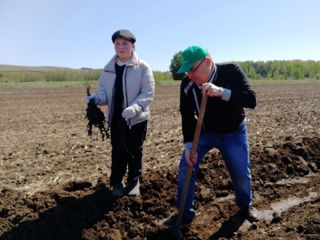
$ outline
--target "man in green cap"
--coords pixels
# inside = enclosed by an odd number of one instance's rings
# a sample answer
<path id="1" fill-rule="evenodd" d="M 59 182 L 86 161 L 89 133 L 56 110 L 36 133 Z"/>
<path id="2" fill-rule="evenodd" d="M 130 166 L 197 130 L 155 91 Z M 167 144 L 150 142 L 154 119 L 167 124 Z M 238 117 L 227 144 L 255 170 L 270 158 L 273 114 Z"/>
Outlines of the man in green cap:
<path id="1" fill-rule="evenodd" d="M 182 52 L 183 62 L 177 73 L 185 73 L 185 77 L 182 81 L 180 91 L 180 111 L 182 119 L 182 129 L 185 148 L 181 158 L 179 166 L 177 200 L 176 205 L 179 209 L 186 174 L 188 166 L 193 166 L 192 174 L 186 200 L 182 223 L 185 224 L 191 223 L 195 216 L 194 203 L 195 179 L 202 159 L 209 150 L 216 147 L 221 152 L 233 184 L 233 188 L 236 196 L 235 200 L 241 212 L 250 221 L 257 221 L 256 212 L 252 205 L 252 191 L 248 140 L 247 133 L 247 126 L 245 115 L 244 108 L 255 108 L 256 104 L 256 98 L 255 93 L 249 83 L 248 79 L 242 70 L 236 65 L 231 63 L 223 64 L 215 64 L 212 59 L 207 50 L 199 46 L 190 46 Z M 208 95 L 208 99 L 198 146 L 197 152 L 193 158 L 189 157 L 200 107 L 202 96 L 204 94 Z M 163 224 L 168 226 L 176 224 L 177 215 L 174 215 Z"/>

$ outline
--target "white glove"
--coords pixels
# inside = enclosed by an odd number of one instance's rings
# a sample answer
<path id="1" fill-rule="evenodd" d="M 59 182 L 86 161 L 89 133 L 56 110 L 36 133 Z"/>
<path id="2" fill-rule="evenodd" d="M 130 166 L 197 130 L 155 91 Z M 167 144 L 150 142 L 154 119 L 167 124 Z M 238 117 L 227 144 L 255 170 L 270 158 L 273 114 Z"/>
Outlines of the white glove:
<path id="1" fill-rule="evenodd" d="M 127 121 L 132 118 L 136 116 L 139 112 L 141 108 L 140 107 L 140 106 L 136 104 L 132 104 L 134 105 L 128 107 L 124 109 L 122 113 L 122 117 Z"/>

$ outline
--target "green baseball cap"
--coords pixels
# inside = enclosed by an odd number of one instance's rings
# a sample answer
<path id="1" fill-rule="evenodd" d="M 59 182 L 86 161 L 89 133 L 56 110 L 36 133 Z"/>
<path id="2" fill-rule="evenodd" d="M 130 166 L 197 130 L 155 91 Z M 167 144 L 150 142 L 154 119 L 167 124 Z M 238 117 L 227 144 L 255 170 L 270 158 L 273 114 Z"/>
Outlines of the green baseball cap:
<path id="1" fill-rule="evenodd" d="M 208 51 L 205 49 L 199 46 L 190 46 L 182 52 L 182 56 L 183 60 L 182 59 L 182 64 L 177 73 L 184 73 L 190 70 L 194 64 L 198 61 L 203 59 L 204 58 L 209 55 Z"/>

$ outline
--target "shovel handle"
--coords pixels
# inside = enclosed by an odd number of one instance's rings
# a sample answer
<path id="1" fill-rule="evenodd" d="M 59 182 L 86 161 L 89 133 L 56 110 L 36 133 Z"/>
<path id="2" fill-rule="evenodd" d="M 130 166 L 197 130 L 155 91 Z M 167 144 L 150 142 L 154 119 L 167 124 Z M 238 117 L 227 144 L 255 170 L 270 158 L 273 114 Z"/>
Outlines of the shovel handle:
<path id="1" fill-rule="evenodd" d="M 200 109 L 196 127 L 192 144 L 190 155 L 191 159 L 196 154 L 200 135 L 202 127 L 204 117 L 207 103 L 207 98 L 209 97 L 205 94 L 203 94 Z M 188 165 L 187 172 L 185 178 L 183 190 L 179 208 L 179 210 L 176 223 L 175 228 L 178 231 L 180 227 L 182 220 L 183 214 L 184 212 L 186 199 L 189 188 L 191 176 L 192 176 L 192 171 L 193 167 L 192 165 Z"/>
<path id="2" fill-rule="evenodd" d="M 204 117 L 205 113 L 208 96 L 205 94 L 203 94 L 200 109 L 199 114 L 195 131 L 193 140 L 190 154 L 191 158 L 196 154 L 197 150 L 197 148 L 201 131 Z"/>

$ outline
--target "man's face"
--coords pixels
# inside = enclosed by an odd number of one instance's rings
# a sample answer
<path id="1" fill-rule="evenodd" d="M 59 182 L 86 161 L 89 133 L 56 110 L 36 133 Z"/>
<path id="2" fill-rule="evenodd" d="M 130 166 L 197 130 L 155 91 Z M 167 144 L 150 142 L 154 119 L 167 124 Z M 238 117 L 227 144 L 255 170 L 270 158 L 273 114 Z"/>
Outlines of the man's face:
<path id="1" fill-rule="evenodd" d="M 211 61 L 210 58 L 204 58 L 204 59 L 197 61 L 193 66 L 186 74 L 190 79 L 198 85 L 200 86 L 205 82 L 207 81 L 210 71 L 210 65 Z"/>

